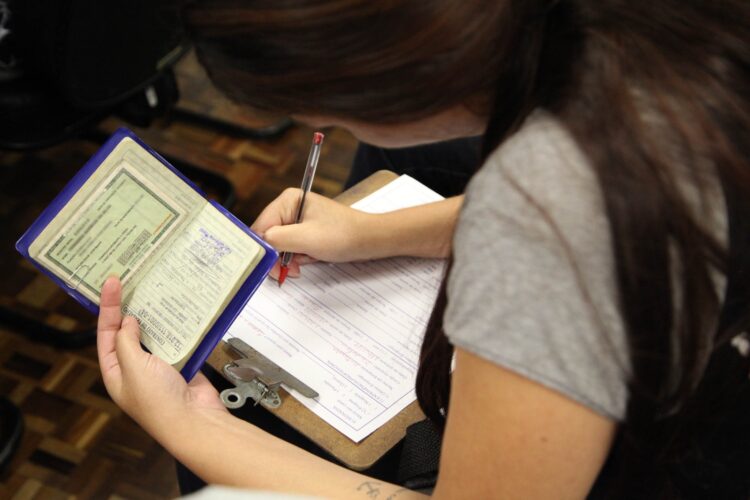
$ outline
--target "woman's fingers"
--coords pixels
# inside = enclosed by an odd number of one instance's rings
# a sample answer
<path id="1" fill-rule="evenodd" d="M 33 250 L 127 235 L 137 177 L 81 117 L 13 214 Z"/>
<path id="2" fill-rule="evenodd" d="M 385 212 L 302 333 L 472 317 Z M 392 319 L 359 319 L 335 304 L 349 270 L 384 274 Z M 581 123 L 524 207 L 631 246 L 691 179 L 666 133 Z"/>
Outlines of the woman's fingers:
<path id="1" fill-rule="evenodd" d="M 100 299 L 100 308 L 98 320 L 98 331 L 116 331 L 120 328 L 121 320 L 121 285 L 119 279 L 113 276 L 107 279 L 102 287 Z"/>
<path id="2" fill-rule="evenodd" d="M 305 259 L 297 260 L 294 264 L 289 266 L 289 276 L 298 276 L 300 271 L 299 266 L 310 261 L 319 260 L 334 262 L 344 262 L 362 259 L 363 252 L 362 235 L 368 232 L 363 227 L 368 225 L 370 219 L 364 217 L 363 213 L 320 195 L 310 192 L 307 196 L 302 221 L 295 224 L 296 213 L 300 194 L 300 189 L 288 189 L 265 208 L 251 228 L 280 252 L 292 252 L 296 255 L 306 255 Z M 277 278 L 279 270 L 277 265 L 271 273 L 272 278 Z"/>
<path id="3" fill-rule="evenodd" d="M 100 366 L 106 384 L 115 376 L 119 377 L 119 368 L 115 346 L 115 340 L 121 324 L 121 312 L 120 308 L 121 294 L 121 286 L 119 280 L 115 277 L 109 277 L 102 287 L 100 299 L 100 310 L 97 329 L 97 349 Z"/>
<path id="4" fill-rule="evenodd" d="M 296 253 L 308 253 L 315 252 L 320 245 L 321 238 L 320 234 L 315 235 L 311 233 L 310 223 L 302 223 L 283 226 L 275 226 L 268 229 L 265 234 L 266 241 L 277 250 Z"/>
<path id="5" fill-rule="evenodd" d="M 288 272 L 287 277 L 296 278 L 300 276 L 301 272 L 299 263 L 297 259 L 297 255 L 295 255 L 288 265 Z M 277 261 L 269 273 L 270 277 L 278 281 L 280 270 L 280 262 Z"/>
<path id="6" fill-rule="evenodd" d="M 116 337 L 116 351 L 120 366 L 124 376 L 135 371 L 140 371 L 146 369 L 150 355 L 141 348 L 140 341 L 140 331 L 138 321 L 133 316 L 128 316 L 123 319 L 121 328 Z"/>
<path id="7" fill-rule="evenodd" d="M 302 266 L 317 262 L 318 262 L 318 259 L 316 259 L 307 255 L 303 254 L 296 254 L 293 259 L 293 262 L 297 262 L 298 266 Z"/>
<path id="8" fill-rule="evenodd" d="M 121 285 L 119 279 L 115 277 L 109 277 L 102 287 L 100 298 L 100 309 L 97 328 L 97 349 L 100 366 L 105 384 L 113 398 L 118 399 L 122 385 L 123 373 L 135 365 L 137 370 L 143 368 L 137 366 L 138 360 L 149 356 L 140 348 L 140 334 L 137 320 L 130 316 L 122 318 L 121 307 Z"/>
<path id="9" fill-rule="evenodd" d="M 107 280 L 102 289 L 101 295 L 97 342 L 101 370 L 106 388 L 115 403 L 144 427 L 148 432 L 157 433 L 170 424 L 163 417 L 168 414 L 184 414 L 185 401 L 194 401 L 195 408 L 225 409 L 217 397 L 215 389 L 200 375 L 190 389 L 178 371 L 161 359 L 145 351 L 140 345 L 140 327 L 137 319 L 131 316 L 121 317 L 121 285 L 116 278 Z"/>
<path id="10" fill-rule="evenodd" d="M 257 218 L 250 228 L 255 232 L 265 239 L 265 232 L 271 227 L 293 223 L 295 219 L 295 212 L 301 193 L 300 189 L 288 188 L 265 208 Z"/>

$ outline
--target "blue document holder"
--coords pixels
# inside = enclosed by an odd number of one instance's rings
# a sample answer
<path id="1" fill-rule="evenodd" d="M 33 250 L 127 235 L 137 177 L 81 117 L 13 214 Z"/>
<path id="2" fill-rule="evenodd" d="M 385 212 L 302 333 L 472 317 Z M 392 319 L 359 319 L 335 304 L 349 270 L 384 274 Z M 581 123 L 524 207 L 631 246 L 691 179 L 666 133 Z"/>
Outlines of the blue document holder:
<path id="1" fill-rule="evenodd" d="M 73 197 L 120 143 L 127 138 L 133 140 L 204 198 L 207 196 L 194 184 L 128 129 L 119 128 L 107 141 L 75 175 L 16 243 L 16 249 L 26 258 L 78 302 L 94 314 L 98 314 L 99 306 L 75 288 L 68 284 L 29 255 L 29 248 L 60 211 L 68 204 Z M 213 200 L 208 200 L 218 211 L 265 249 L 265 254 L 221 312 L 179 372 L 189 381 L 198 371 L 244 307 L 247 302 L 266 277 L 278 258 L 278 252 L 259 237 L 221 205 Z"/>

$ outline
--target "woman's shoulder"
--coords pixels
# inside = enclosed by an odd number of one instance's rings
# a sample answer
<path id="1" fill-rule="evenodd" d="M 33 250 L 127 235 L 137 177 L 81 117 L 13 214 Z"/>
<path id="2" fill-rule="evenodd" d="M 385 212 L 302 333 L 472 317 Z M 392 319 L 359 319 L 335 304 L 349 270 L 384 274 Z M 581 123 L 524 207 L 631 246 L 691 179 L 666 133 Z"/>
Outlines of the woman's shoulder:
<path id="1" fill-rule="evenodd" d="M 528 235 L 546 239 L 562 239 L 585 254 L 609 249 L 609 227 L 602 194 L 595 172 L 585 155 L 565 126 L 553 115 L 543 110 L 538 110 L 529 116 L 521 128 L 498 147 L 487 159 L 467 188 L 463 219 L 484 218 L 484 224 L 497 224 L 516 229 Z"/>
<path id="2" fill-rule="evenodd" d="M 595 175 L 587 158 L 565 126 L 552 114 L 541 109 L 530 115 L 516 133 L 507 139 L 491 153 L 483 166 L 477 174 L 470 191 L 475 196 L 495 185 L 504 185 L 508 188 L 520 189 L 528 194 L 532 194 L 538 203 L 557 205 L 588 201 L 598 207 L 601 196 Z"/>
<path id="3" fill-rule="evenodd" d="M 618 420 L 623 418 L 627 394 L 626 383 L 629 366 L 622 320 L 617 307 L 615 269 L 610 240 L 609 224 L 597 180 L 584 155 L 564 127 L 550 114 L 538 112 L 530 116 L 520 130 L 502 144 L 489 158 L 470 183 L 454 239 L 454 264 L 448 284 L 448 305 L 444 326 L 449 339 L 456 345 L 558 391 L 606 416 Z"/>

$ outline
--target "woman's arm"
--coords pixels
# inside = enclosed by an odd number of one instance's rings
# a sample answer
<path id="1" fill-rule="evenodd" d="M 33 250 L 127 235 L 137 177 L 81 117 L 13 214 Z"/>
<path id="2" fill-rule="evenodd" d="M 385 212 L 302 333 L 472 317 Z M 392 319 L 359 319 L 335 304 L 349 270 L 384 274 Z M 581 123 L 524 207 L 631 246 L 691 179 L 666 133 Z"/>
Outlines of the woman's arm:
<path id="1" fill-rule="evenodd" d="M 440 471 L 436 492 L 441 498 L 496 498 L 573 499 L 586 497 L 607 457 L 616 432 L 616 423 L 559 393 L 459 348 L 456 352 L 456 364 L 452 379 L 450 404 L 441 455 Z"/>
<path id="2" fill-rule="evenodd" d="M 372 222 L 367 232 L 361 235 L 370 254 L 367 258 L 383 258 L 393 256 L 410 256 L 434 258 L 445 258 L 450 256 L 452 239 L 459 213 L 464 199 L 462 195 L 436 202 L 377 215 L 370 215 Z"/>
<path id="3" fill-rule="evenodd" d="M 606 459 L 616 428 L 614 423 L 584 407 L 548 389 L 459 349 L 453 385 L 453 395 L 441 458 L 439 481 L 433 496 L 449 498 L 505 498 L 566 499 L 585 498 Z M 342 468 L 301 450 L 225 413 L 217 414 L 198 413 L 192 418 L 179 418 L 177 427 L 172 425 L 162 441 L 175 457 L 208 482 L 245 487 L 320 495 L 326 498 L 416 498 L 420 495 Z"/>
<path id="4" fill-rule="evenodd" d="M 419 494 L 365 476 L 320 459 L 231 416 L 221 405 L 215 390 L 200 373 L 188 386 L 172 366 L 140 349 L 137 321 L 132 317 L 120 322 L 120 286 L 116 279 L 109 279 L 102 291 L 98 338 L 99 359 L 105 384 L 114 401 L 179 460 L 207 482 L 251 488 L 302 493 L 330 498 L 417 498 Z M 616 430 L 615 423 L 549 389 L 458 348 L 439 475 L 435 496 L 453 498 L 582 498 L 592 485 L 606 457 Z"/>
<path id="5" fill-rule="evenodd" d="M 175 458 L 208 483 L 227 485 L 243 488 L 294 493 L 331 498 L 353 499 L 424 498 L 421 494 L 349 470 L 298 448 L 224 412 L 196 411 L 176 417 L 170 426 L 161 427 L 163 434 L 154 436 Z"/>
<path id="6" fill-rule="evenodd" d="M 423 496 L 351 471 L 295 447 L 231 415 L 221 403 L 217 391 L 201 372 L 188 384 L 172 366 L 141 348 L 139 327 L 136 318 L 121 316 L 121 287 L 117 278 L 109 278 L 102 289 L 97 340 L 98 355 L 104 383 L 112 399 L 178 460 L 207 482 L 247 488 L 301 493 L 329 498 L 417 498 Z"/>
<path id="7" fill-rule="evenodd" d="M 289 251 L 318 260 L 341 262 L 400 256 L 433 257 L 446 257 L 450 255 L 451 242 L 455 226 L 464 196 L 453 197 L 442 201 L 382 214 L 370 214 L 359 211 L 314 193 L 308 194 L 302 223 L 294 224 L 300 190 L 289 188 L 267 206 L 251 227 L 279 251 Z M 290 266 L 290 275 L 294 276 L 298 271 L 297 266 Z"/>

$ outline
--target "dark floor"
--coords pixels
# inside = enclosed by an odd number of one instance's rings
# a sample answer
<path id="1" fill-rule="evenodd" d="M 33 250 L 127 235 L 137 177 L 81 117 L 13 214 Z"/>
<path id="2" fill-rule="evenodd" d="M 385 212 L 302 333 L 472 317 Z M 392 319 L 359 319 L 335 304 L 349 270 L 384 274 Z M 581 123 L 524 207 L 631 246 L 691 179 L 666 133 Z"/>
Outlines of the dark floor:
<path id="1" fill-rule="evenodd" d="M 72 141 L 34 154 L 0 153 L 0 307 L 20 315 L 16 320 L 41 322 L 42 328 L 0 326 L 0 393 L 22 409 L 26 425 L 25 435 L 9 468 L 0 477 L 0 498 L 168 498 L 178 494 L 172 458 L 109 400 L 101 383 L 93 347 L 84 345 L 92 340 L 90 333 L 95 319 L 20 258 L 12 244 L 62 186 L 97 147 L 88 141 Z M 220 173 L 232 181 L 238 198 L 231 210 L 248 224 L 285 187 L 299 185 L 313 130 L 296 125 L 272 140 L 251 140 L 191 121 L 173 119 L 135 132 L 162 154 Z M 269 120 L 235 108 L 217 97 L 193 61 L 187 58 L 180 66 L 181 108 L 244 128 L 268 125 Z M 313 191 L 332 196 L 340 191 L 354 153 L 355 140 L 343 130 L 328 130 Z M 122 124 L 114 117 L 100 124 L 99 130 L 108 132 Z M 83 343 L 84 347 L 59 347 Z"/>

